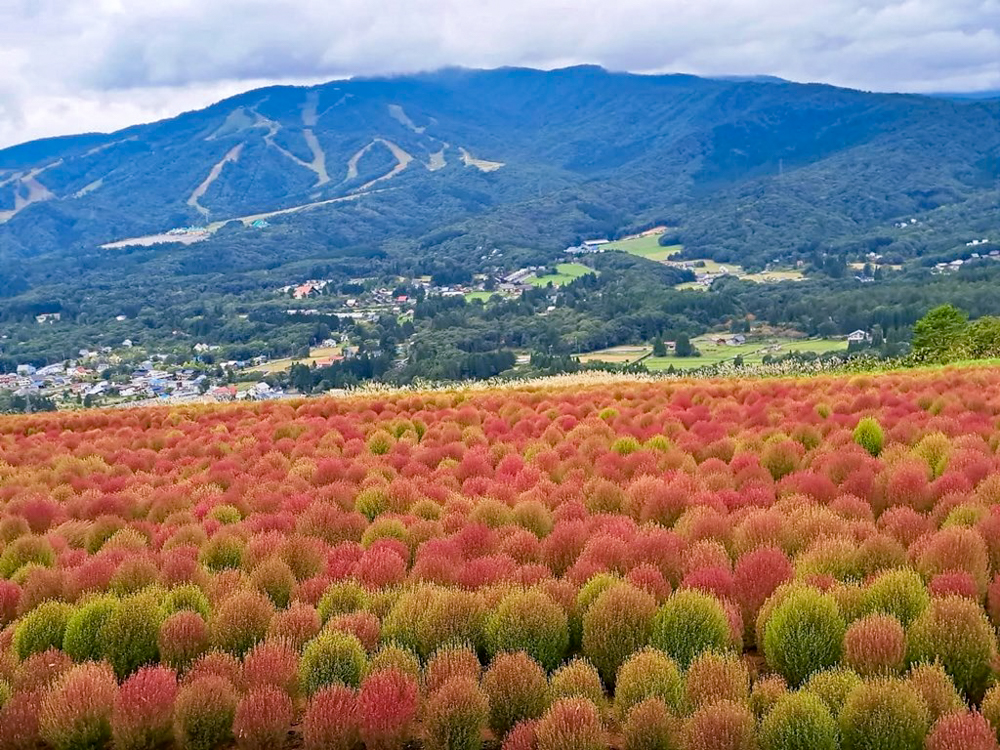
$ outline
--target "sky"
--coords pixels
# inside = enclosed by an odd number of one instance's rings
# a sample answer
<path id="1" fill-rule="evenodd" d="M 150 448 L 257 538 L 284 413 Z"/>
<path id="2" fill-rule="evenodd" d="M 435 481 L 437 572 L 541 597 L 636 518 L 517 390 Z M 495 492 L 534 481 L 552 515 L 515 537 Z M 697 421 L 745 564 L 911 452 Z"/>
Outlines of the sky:
<path id="1" fill-rule="evenodd" d="M 1000 0 L 152 0 L 0 0 L 0 147 L 46 136 L 115 129 L 172 116 L 246 90 L 274 83 L 314 83 L 348 76 L 405 73 L 456 65 L 471 67 L 527 66 L 547 69 L 585 63 L 641 73 L 680 72 L 702 75 L 763 74 L 878 91 L 959 92 L 1000 89 Z"/>

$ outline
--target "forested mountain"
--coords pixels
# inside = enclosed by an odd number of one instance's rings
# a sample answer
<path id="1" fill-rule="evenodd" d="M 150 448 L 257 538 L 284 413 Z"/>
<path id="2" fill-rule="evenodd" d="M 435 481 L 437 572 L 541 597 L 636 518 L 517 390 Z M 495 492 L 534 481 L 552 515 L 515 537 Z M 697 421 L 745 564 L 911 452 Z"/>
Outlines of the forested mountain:
<path id="1" fill-rule="evenodd" d="M 767 79 L 706 79 L 682 75 L 642 76 L 577 67 L 547 72 L 526 69 L 454 70 L 394 78 L 339 81 L 313 87 L 274 87 L 252 91 L 195 112 L 110 134 L 88 134 L 33 142 L 0 151 L 0 324 L 31 325 L 37 313 L 61 312 L 58 342 L 15 349 L 40 361 L 103 333 L 120 339 L 126 326 L 107 326 L 121 312 L 161 335 L 213 326 L 219 341 L 248 341 L 222 314 L 251 293 L 317 276 L 347 279 L 372 273 L 468 278 L 471 273 L 553 261 L 572 242 L 660 225 L 670 226 L 662 241 L 684 244 L 683 257 L 737 261 L 749 272 L 775 260 L 821 267 L 825 256 L 843 263 L 877 250 L 889 261 L 927 263 L 965 251 L 965 243 L 1000 228 L 1000 102 L 870 93 Z M 162 236 L 171 230 L 193 227 L 200 232 Z"/>
<path id="2" fill-rule="evenodd" d="M 871 94 L 819 85 L 618 74 L 589 66 L 548 72 L 519 69 L 484 71 L 453 70 L 401 78 L 340 81 L 311 88 L 275 87 L 248 92 L 197 112 L 107 135 L 89 135 L 40 141 L 0 151 L 0 258 L 6 263 L 52 253 L 87 254 L 101 244 L 193 225 L 219 226 L 227 220 L 302 206 L 313 208 L 267 218 L 282 242 L 301 240 L 307 255 L 325 248 L 387 249 L 397 241 L 462 249 L 489 241 L 560 248 L 580 235 L 611 233 L 644 220 L 676 223 L 689 249 L 696 254 L 796 252 L 803 243 L 848 241 L 902 218 L 965 201 L 996 189 L 1000 152 L 1000 102 L 956 102 L 917 96 Z M 270 246 L 274 237 L 236 230 L 241 247 Z"/>

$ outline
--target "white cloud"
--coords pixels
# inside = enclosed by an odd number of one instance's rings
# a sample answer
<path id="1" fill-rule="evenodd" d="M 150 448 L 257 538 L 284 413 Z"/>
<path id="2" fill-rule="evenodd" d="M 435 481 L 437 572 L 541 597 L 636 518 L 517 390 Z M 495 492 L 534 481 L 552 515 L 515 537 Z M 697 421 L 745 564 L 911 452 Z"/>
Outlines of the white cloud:
<path id="1" fill-rule="evenodd" d="M 528 65 L 546 68 L 585 62 L 641 72 L 680 71 L 700 74 L 761 73 L 875 90 L 930 91 L 1000 88 L 1000 0 L 745 0 L 379 0 L 78 0 L 5 0 L 0 5 L 0 146 L 45 135 L 114 128 L 171 115 L 260 84 L 282 81 L 312 81 L 352 74 L 379 74 L 431 69 L 446 65 L 478 67 Z"/>

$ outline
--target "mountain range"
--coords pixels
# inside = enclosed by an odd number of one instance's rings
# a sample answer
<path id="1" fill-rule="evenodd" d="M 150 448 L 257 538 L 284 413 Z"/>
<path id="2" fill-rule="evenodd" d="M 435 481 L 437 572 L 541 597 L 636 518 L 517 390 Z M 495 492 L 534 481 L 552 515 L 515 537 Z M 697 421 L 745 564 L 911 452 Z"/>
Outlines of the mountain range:
<path id="1" fill-rule="evenodd" d="M 0 150 L 0 296 L 120 282 L 131 274 L 179 275 L 247 271 L 333 257 L 426 257 L 467 262 L 486 244 L 554 254 L 579 239 L 666 223 L 691 256 L 739 260 L 750 266 L 826 248 L 845 252 L 889 245 L 904 255 L 943 250 L 1000 223 L 997 212 L 1000 153 L 1000 102 L 862 92 L 768 78 L 705 79 L 686 75 L 631 75 L 585 66 L 545 72 L 531 69 L 453 70 L 392 78 L 347 80 L 307 88 L 279 86 L 255 90 L 177 117 L 112 133 L 46 139 Z M 924 231 L 900 237 L 893 225 L 916 217 Z"/>

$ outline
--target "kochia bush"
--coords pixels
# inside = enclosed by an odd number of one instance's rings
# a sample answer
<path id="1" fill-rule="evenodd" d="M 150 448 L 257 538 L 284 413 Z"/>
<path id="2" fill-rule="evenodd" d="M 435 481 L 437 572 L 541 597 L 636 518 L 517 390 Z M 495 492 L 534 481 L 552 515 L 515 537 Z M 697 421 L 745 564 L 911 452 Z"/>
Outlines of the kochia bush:
<path id="1" fill-rule="evenodd" d="M 176 674 L 173 670 L 160 666 L 153 666 L 140 669 L 122 684 L 115 698 L 111 721 L 114 743 L 117 750 L 154 750 L 167 742 L 171 738 L 173 710 L 178 690 Z"/>
<path id="2" fill-rule="evenodd" d="M 841 745 L 844 750 L 921 750 L 929 723 L 927 709 L 915 691 L 903 681 L 895 679 L 877 679 L 858 685 L 849 695 L 840 714 Z"/>
<path id="3" fill-rule="evenodd" d="M 682 707 L 684 692 L 682 675 L 676 662 L 662 651 L 650 647 L 632 655 L 621 668 L 617 676 L 614 698 L 615 709 L 620 721 L 624 721 L 632 707 L 638 703 L 649 698 L 656 698 L 663 701 L 671 711 L 679 712 Z"/>
<path id="4" fill-rule="evenodd" d="M 41 706 L 39 721 L 42 738 L 55 750 L 100 750 L 111 737 L 111 716 L 118 687 L 112 670 L 105 664 L 86 663 L 74 667 L 59 678 L 46 696 Z"/>
<path id="5" fill-rule="evenodd" d="M 562 750 L 566 748 L 574 748 L 578 750 L 605 750 L 608 744 L 597 708 L 587 700 L 580 698 L 564 698 L 554 702 L 539 722 L 535 730 L 538 750 Z"/>
<path id="6" fill-rule="evenodd" d="M 507 651 L 523 651 L 538 661 L 547 670 L 554 669 L 564 658 L 569 646 L 568 620 L 565 611 L 541 590 L 531 590 L 512 594 L 502 600 L 486 621 L 486 637 L 491 655 Z"/>
<path id="7" fill-rule="evenodd" d="M 423 713 L 423 735 L 425 746 L 442 750 L 479 750 L 482 746 L 482 734 L 489 720 L 490 706 L 488 698 L 475 679 L 465 676 L 456 676 L 447 680 L 428 697 Z"/>
<path id="8" fill-rule="evenodd" d="M 368 661 L 362 645 L 354 636 L 334 631 L 329 631 L 319 635 L 305 646 L 300 663 L 300 683 L 303 691 L 310 696 L 325 686 L 338 683 L 351 687 L 358 687 L 368 665 Z"/>
<path id="9" fill-rule="evenodd" d="M 548 683 L 542 667 L 524 652 L 501 653 L 494 658 L 483 677 L 482 686 L 490 702 L 490 727 L 499 740 L 516 724 L 521 721 L 539 718 L 546 709 L 549 699 Z"/>
<path id="10" fill-rule="evenodd" d="M 759 738 L 761 750 L 838 750 L 838 729 L 837 724 L 827 705 L 817 696 L 807 691 L 800 691 L 782 696 L 763 720 L 760 727 Z"/>
<path id="11" fill-rule="evenodd" d="M 835 601 L 828 595 L 809 589 L 802 589 L 793 592 L 772 611 L 765 624 L 764 643 L 765 655 L 769 666 L 788 680 L 790 685 L 799 685 L 813 673 L 834 665 L 840 660 L 844 636 L 846 628 Z"/>
<path id="12" fill-rule="evenodd" d="M 674 593 L 659 610 L 654 619 L 650 644 L 670 655 L 685 669 L 698 654 L 708 650 L 726 651 L 733 647 L 733 636 L 725 609 L 716 597 L 696 590 L 683 590 Z"/>
<path id="13" fill-rule="evenodd" d="M 182 687 L 176 698 L 174 714 L 174 739 L 185 750 L 212 750 L 232 740 L 232 727 L 238 701 L 238 695 L 230 682 L 223 677 L 210 675 L 198 679 Z"/>
<path id="14" fill-rule="evenodd" d="M 651 634 L 653 617 L 657 614 L 656 602 L 651 594 L 624 583 L 619 583 L 602 592 L 588 608 L 583 618 L 582 643 L 582 652 L 595 666 L 606 684 L 613 685 L 615 677 L 620 667 L 631 654 L 647 645 Z"/>

